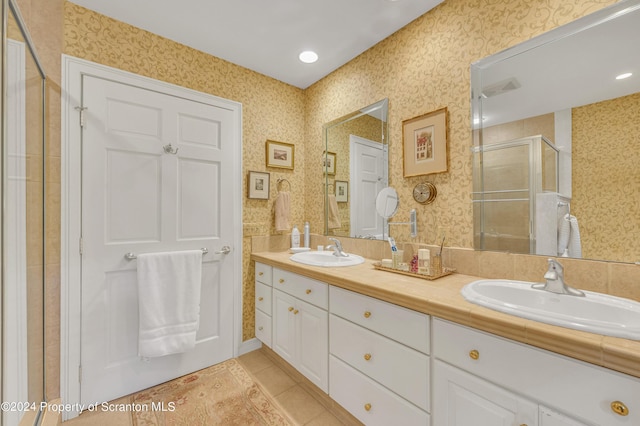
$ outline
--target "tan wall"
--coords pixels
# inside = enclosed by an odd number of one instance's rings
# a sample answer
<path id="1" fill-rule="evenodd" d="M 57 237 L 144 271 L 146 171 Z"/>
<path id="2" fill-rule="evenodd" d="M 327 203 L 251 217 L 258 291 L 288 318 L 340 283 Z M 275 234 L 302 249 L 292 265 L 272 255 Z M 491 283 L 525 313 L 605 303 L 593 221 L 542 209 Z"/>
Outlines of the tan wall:
<path id="1" fill-rule="evenodd" d="M 264 145 L 266 138 L 296 144 L 296 167 L 294 171 L 271 170 L 272 187 L 270 201 L 244 200 L 243 221 L 252 234 L 273 234 L 273 203 L 276 179 L 281 176 L 292 182 L 293 209 L 292 222 L 300 224 L 305 220 L 321 224 L 322 169 L 317 166 L 323 152 L 321 125 L 386 97 L 390 98 L 390 183 L 399 190 L 403 207 L 398 217 L 407 216 L 412 204 L 411 190 L 417 181 L 428 180 L 436 184 L 439 194 L 435 203 L 429 206 L 418 206 L 421 241 L 434 241 L 436 227 L 450 228 L 449 246 L 472 247 L 471 176 L 469 98 L 469 64 L 474 61 L 611 4 L 614 0 L 503 0 L 491 2 L 470 2 L 466 0 L 449 0 L 311 87 L 303 91 L 168 40 L 89 11 L 71 3 L 55 0 L 21 0 L 31 23 L 39 52 L 55 65 L 50 67 L 53 95 L 49 99 L 50 160 L 47 229 L 48 244 L 47 325 L 47 398 L 59 396 L 59 263 L 60 253 L 59 220 L 60 192 L 59 152 L 60 29 L 64 28 L 64 53 L 237 101 L 243 103 L 243 160 L 245 173 L 250 170 L 265 170 Z M 423 178 L 402 179 L 401 121 L 443 107 L 449 108 L 449 172 Z M 250 233 L 245 233 L 243 249 L 244 257 L 244 339 L 253 338 L 253 273 L 249 265 Z M 311 225 L 314 232 L 322 228 Z"/>
<path id="2" fill-rule="evenodd" d="M 640 192 L 640 153 L 637 136 L 640 132 L 640 93 L 629 96 L 576 108 L 572 112 L 572 195 L 571 212 L 579 219 L 581 235 L 591 236 L 583 239 L 583 257 L 595 259 L 615 259 L 620 261 L 635 262 L 639 260 L 636 254 L 640 252 L 640 206 L 638 199 Z"/>

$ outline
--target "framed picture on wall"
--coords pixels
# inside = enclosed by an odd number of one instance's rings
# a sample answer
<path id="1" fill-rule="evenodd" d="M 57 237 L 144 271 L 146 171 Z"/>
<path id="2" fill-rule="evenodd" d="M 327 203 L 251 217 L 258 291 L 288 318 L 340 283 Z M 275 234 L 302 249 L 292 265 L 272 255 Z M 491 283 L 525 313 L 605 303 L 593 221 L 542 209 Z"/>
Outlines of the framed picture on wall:
<path id="1" fill-rule="evenodd" d="M 325 170 L 325 172 L 329 175 L 335 175 L 336 173 L 336 162 L 337 158 L 336 153 L 328 151 L 324 153 L 323 158 L 323 166 Z"/>
<path id="2" fill-rule="evenodd" d="M 443 172 L 447 172 L 447 154 L 448 136 L 447 123 L 448 113 L 446 107 L 423 115 L 403 121 L 403 157 L 404 177 L 424 175 Z"/>
<path id="3" fill-rule="evenodd" d="M 335 181 L 335 191 L 336 201 L 345 203 L 348 202 L 348 182 L 344 181 Z"/>
<path id="4" fill-rule="evenodd" d="M 270 183 L 270 174 L 266 172 L 249 171 L 249 175 L 247 184 L 248 186 L 248 198 L 253 199 L 262 199 L 266 200 L 269 199 Z"/>
<path id="5" fill-rule="evenodd" d="M 295 145 L 277 141 L 267 140 L 266 143 L 266 166 L 269 167 L 289 169 L 294 169 L 294 155 Z"/>

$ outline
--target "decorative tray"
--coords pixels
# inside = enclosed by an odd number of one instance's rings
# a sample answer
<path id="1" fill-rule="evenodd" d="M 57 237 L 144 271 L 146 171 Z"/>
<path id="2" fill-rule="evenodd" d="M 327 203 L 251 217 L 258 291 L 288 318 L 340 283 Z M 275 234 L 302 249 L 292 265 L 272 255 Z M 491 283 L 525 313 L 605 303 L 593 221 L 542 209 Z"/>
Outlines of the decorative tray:
<path id="1" fill-rule="evenodd" d="M 428 275 L 420 274 L 408 271 L 404 271 L 396 269 L 391 268 L 383 267 L 380 262 L 374 262 L 373 265 L 375 269 L 390 272 L 409 276 L 423 279 L 428 280 L 435 280 L 442 277 L 450 275 L 455 272 L 455 269 L 451 268 L 444 267 L 442 273 L 438 275 Z"/>

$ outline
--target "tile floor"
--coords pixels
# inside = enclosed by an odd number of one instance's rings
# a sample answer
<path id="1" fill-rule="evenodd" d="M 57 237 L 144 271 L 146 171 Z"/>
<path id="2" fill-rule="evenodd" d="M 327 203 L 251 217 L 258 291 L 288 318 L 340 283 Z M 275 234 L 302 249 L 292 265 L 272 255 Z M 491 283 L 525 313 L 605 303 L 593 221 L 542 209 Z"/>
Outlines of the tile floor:
<path id="1" fill-rule="evenodd" d="M 285 410 L 287 414 L 297 425 L 320 426 L 340 426 L 344 424 L 314 398 L 311 394 L 301 387 L 295 376 L 289 375 L 262 352 L 258 350 L 244 355 L 238 358 L 247 371 L 254 377 L 256 382 Z M 64 422 L 64 426 L 133 426 L 131 413 L 97 412 L 86 412 L 74 419 Z M 113 402 L 117 403 L 127 403 L 127 396 Z"/>

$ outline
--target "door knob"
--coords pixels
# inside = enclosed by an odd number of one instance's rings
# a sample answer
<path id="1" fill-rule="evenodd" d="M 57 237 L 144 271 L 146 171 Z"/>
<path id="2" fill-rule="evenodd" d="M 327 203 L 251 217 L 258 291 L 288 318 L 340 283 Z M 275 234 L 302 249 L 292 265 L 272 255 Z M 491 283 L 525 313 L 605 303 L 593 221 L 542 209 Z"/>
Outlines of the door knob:
<path id="1" fill-rule="evenodd" d="M 223 254 L 225 255 L 230 253 L 231 251 L 231 250 L 230 246 L 223 246 L 220 251 L 215 251 L 214 254 Z"/>

